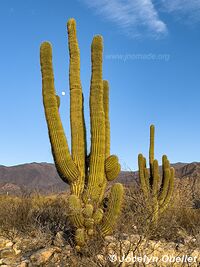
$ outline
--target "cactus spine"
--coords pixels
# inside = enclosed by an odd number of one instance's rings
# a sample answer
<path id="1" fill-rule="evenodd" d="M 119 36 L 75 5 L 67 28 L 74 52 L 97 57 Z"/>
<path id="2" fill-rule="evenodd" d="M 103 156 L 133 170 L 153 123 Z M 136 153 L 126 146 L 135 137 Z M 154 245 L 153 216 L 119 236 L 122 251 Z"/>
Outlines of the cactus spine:
<path id="1" fill-rule="evenodd" d="M 74 19 L 70 19 L 67 24 L 68 34 L 68 41 L 70 61 L 69 72 L 70 94 L 70 114 L 71 136 L 71 155 L 70 153 L 59 113 L 60 100 L 56 93 L 54 85 L 54 79 L 52 63 L 52 51 L 51 44 L 47 42 L 42 43 L 40 50 L 40 57 L 42 77 L 42 82 L 43 102 L 53 156 L 57 170 L 62 180 L 70 185 L 71 194 L 69 198 L 70 218 L 76 230 L 75 235 L 75 239 L 78 247 L 83 246 L 89 236 L 96 234 L 96 228 L 100 229 L 103 236 L 111 233 L 118 217 L 121 209 L 123 197 L 123 186 L 118 183 L 112 186 L 107 209 L 103 209 L 103 203 L 106 186 L 108 181 L 114 180 L 118 175 L 120 171 L 120 166 L 117 156 L 110 155 L 110 133 L 109 110 L 109 86 L 107 81 L 103 81 L 102 72 L 102 64 L 103 42 L 102 37 L 98 35 L 93 38 L 91 49 L 92 70 L 90 92 L 90 111 L 91 133 L 91 150 L 89 155 L 87 154 L 86 133 L 83 106 L 83 96 L 80 75 L 80 55 L 76 33 L 76 23 Z"/>
<path id="2" fill-rule="evenodd" d="M 170 163 L 166 155 L 163 155 L 162 160 L 162 177 L 160 176 L 159 169 L 158 161 L 154 157 L 154 141 L 155 129 L 154 125 L 150 125 L 150 137 L 149 160 L 149 172 L 146 165 L 146 161 L 145 157 L 141 154 L 138 155 L 139 175 L 140 182 L 142 190 L 146 200 L 148 207 L 152 213 L 152 220 L 154 224 L 157 224 L 158 219 L 160 214 L 162 214 L 168 206 L 173 192 L 174 186 L 174 168 L 170 167 Z"/>

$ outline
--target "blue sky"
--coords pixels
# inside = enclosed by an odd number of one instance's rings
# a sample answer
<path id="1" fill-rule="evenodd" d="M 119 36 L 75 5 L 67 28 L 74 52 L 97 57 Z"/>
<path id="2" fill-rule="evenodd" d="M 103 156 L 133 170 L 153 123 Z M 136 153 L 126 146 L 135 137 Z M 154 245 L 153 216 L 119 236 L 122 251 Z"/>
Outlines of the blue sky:
<path id="1" fill-rule="evenodd" d="M 155 145 L 156 157 L 160 161 L 162 154 L 167 154 L 171 162 L 191 162 L 200 160 L 200 49 L 200 0 L 133 0 L 68 0 L 0 0 L 0 30 L 1 34 L 0 51 L 0 82 L 1 86 L 0 109 L 1 127 L 0 164 L 9 166 L 29 162 L 52 162 L 51 152 L 42 103 L 41 90 L 41 79 L 39 59 L 39 48 L 42 41 L 47 40 L 53 44 L 53 55 L 56 90 L 61 97 L 61 114 L 68 139 L 70 144 L 69 109 L 68 64 L 69 60 L 67 42 L 66 21 L 73 16 L 77 22 L 78 39 L 81 52 L 81 75 L 85 101 L 86 122 L 89 128 L 89 115 L 88 104 L 90 77 L 90 45 L 94 34 L 102 34 L 104 38 L 104 78 L 109 80 L 110 86 L 111 151 L 119 156 L 123 169 L 137 169 L 137 155 L 141 152 L 148 156 L 149 136 L 149 126 L 153 123 L 156 128 L 156 138 Z M 63 91 L 67 92 L 65 96 L 60 95 Z"/>

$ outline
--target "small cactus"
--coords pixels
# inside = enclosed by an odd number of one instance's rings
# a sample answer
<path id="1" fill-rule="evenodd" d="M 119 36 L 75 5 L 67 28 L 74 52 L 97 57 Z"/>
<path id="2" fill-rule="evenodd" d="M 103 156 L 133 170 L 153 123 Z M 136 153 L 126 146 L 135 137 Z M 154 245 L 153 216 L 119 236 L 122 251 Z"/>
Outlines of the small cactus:
<path id="1" fill-rule="evenodd" d="M 162 176 L 160 176 L 159 170 L 159 166 L 158 162 L 154 157 L 154 141 L 155 129 L 154 125 L 150 125 L 150 138 L 149 161 L 149 172 L 146 165 L 146 161 L 145 157 L 141 154 L 138 155 L 139 175 L 140 182 L 143 193 L 147 203 L 147 205 L 152 213 L 152 220 L 154 224 L 157 224 L 159 215 L 163 213 L 168 206 L 173 192 L 174 186 L 174 177 L 175 173 L 174 168 L 171 167 L 166 155 L 163 155 L 162 160 Z"/>
<path id="2" fill-rule="evenodd" d="M 69 208 L 70 212 L 69 216 L 75 229 L 75 239 L 78 250 L 84 245 L 90 237 L 96 234 L 98 228 L 103 236 L 112 233 L 122 206 L 123 194 L 124 190 L 122 185 L 118 183 L 112 186 L 108 202 L 107 209 L 103 208 L 105 190 L 108 182 L 114 180 L 118 175 L 120 171 L 120 166 L 117 156 L 110 155 L 110 132 L 109 109 L 109 87 L 108 82 L 103 80 L 102 73 L 102 64 L 103 42 L 102 37 L 98 35 L 93 38 L 91 49 L 91 54 L 92 70 L 90 92 L 90 111 L 91 133 L 91 150 L 89 154 L 87 153 L 86 132 L 83 103 L 84 102 L 80 77 L 80 55 L 76 33 L 76 23 L 74 19 L 70 19 L 67 24 L 70 61 L 69 72 L 70 94 L 70 113 L 71 135 L 71 154 L 70 152 L 60 117 L 59 111 L 60 103 L 60 99 L 56 94 L 54 83 L 54 79 L 52 61 L 52 48 L 49 42 L 42 43 L 40 50 L 40 57 L 42 77 L 42 82 L 43 102 L 53 156 L 58 173 L 62 180 L 70 185 L 71 194 L 69 198 Z"/>

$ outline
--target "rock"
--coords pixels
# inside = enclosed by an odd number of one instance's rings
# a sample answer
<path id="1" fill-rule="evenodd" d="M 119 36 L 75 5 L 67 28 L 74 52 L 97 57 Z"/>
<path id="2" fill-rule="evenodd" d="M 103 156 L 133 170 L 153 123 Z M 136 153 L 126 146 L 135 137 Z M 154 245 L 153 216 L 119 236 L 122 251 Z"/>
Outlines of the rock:
<path id="1" fill-rule="evenodd" d="M 8 241 L 5 246 L 6 247 L 12 247 L 13 246 L 13 242 L 9 241 Z"/>
<path id="2" fill-rule="evenodd" d="M 13 266 L 17 266 L 15 265 L 20 263 L 20 258 L 4 258 L 3 260 L 3 264 L 5 264 L 9 266 L 9 267 Z"/>
<path id="3" fill-rule="evenodd" d="M 64 250 L 64 254 L 68 257 L 72 254 L 72 247 L 70 245 L 66 245 L 68 246 L 65 246 Z"/>
<path id="4" fill-rule="evenodd" d="M 187 238 L 186 236 L 184 240 L 185 242 L 186 243 L 196 243 L 197 242 L 196 238 L 195 238 L 191 236 L 187 236 Z"/>
<path id="5" fill-rule="evenodd" d="M 129 239 L 131 243 L 136 244 L 142 239 L 144 238 L 137 234 L 134 235 L 130 235 Z"/>
<path id="6" fill-rule="evenodd" d="M 123 240 L 127 240 L 129 237 L 129 235 L 124 233 L 122 233 L 121 236 Z"/>
<path id="7" fill-rule="evenodd" d="M 132 262 L 133 257 L 141 258 L 145 255 L 154 258 L 158 258 L 159 262 L 152 262 L 148 263 L 144 262 L 144 265 L 150 267 L 159 266 L 172 267 L 178 267 L 183 265 L 179 262 L 173 262 L 163 263 L 162 258 L 164 255 L 179 259 L 184 256 L 195 258 L 198 260 L 192 263 L 187 262 L 188 266 L 197 267 L 200 261 L 200 250 L 194 239 L 189 236 L 185 236 L 185 243 L 180 243 L 168 242 L 163 239 L 155 240 L 145 239 L 145 237 L 136 234 L 132 235 L 121 234 L 120 237 L 108 236 L 106 237 L 106 241 L 99 254 L 90 256 L 83 259 L 78 257 L 71 246 L 66 244 L 66 241 L 63 236 L 63 232 L 58 232 L 53 242 L 59 246 L 49 246 L 47 242 L 43 248 L 32 245 L 41 243 L 41 240 L 31 237 L 28 244 L 28 237 L 15 241 L 14 239 L 13 244 L 9 239 L 0 238 L 0 243 L 3 247 L 0 251 L 0 267 L 40 267 L 44 266 L 48 267 L 77 266 L 76 264 L 89 264 L 86 266 L 90 266 L 90 262 L 94 261 L 101 266 L 117 267 L 115 266 L 127 267 L 140 266 L 141 262 L 138 261 Z M 21 247 L 25 248 L 21 251 Z"/>
<path id="8" fill-rule="evenodd" d="M 113 236 L 105 236 L 105 242 L 109 243 L 117 241 L 115 240 L 117 239 Z"/>
<path id="9" fill-rule="evenodd" d="M 16 244 L 14 245 L 13 246 L 13 250 L 14 250 L 16 255 L 20 254 L 22 252 L 20 251 L 22 250 L 18 249 L 18 245 Z"/>
<path id="10" fill-rule="evenodd" d="M 43 236 L 31 238 L 19 238 L 15 240 L 15 244 L 14 245 L 15 251 L 19 251 L 18 250 L 25 252 L 35 251 L 44 247 L 44 243 L 47 247 L 50 245 L 51 241 L 50 238 L 48 241 L 44 239 L 43 240 Z"/>
<path id="11" fill-rule="evenodd" d="M 60 264 L 60 253 L 55 252 L 53 256 L 53 262 L 58 264 L 59 262 Z"/>
<path id="12" fill-rule="evenodd" d="M 3 258 L 13 258 L 15 255 L 15 251 L 11 248 L 7 248 L 3 250 L 0 252 L 0 257 Z"/>
<path id="13" fill-rule="evenodd" d="M 28 267 L 29 263 L 29 261 L 25 261 L 21 262 L 18 266 L 17 264 L 17 267 Z"/>
<path id="14" fill-rule="evenodd" d="M 131 242 L 128 240 L 124 240 L 122 243 L 122 248 L 126 249 L 130 249 L 131 245 Z"/>
<path id="15" fill-rule="evenodd" d="M 0 250 L 5 248 L 6 247 L 6 243 L 7 245 L 10 241 L 11 243 L 11 241 L 3 237 L 0 237 Z"/>
<path id="16" fill-rule="evenodd" d="M 51 257 L 55 252 L 61 252 L 61 250 L 60 249 L 56 247 L 51 247 L 53 248 L 46 248 L 38 250 L 38 251 L 31 255 L 30 260 L 31 258 L 31 262 L 37 266 L 41 266 L 41 265 L 46 263 Z"/>
<path id="17" fill-rule="evenodd" d="M 101 266 L 105 266 L 105 262 L 106 263 L 104 255 L 100 254 L 99 253 L 96 257 L 99 262 L 100 262 Z"/>
<path id="18" fill-rule="evenodd" d="M 64 247 L 66 244 L 66 240 L 64 238 L 64 233 L 61 231 L 59 231 L 56 235 L 54 240 L 53 243 L 54 245 L 60 247 Z"/>
<path id="19" fill-rule="evenodd" d="M 182 266 L 182 263 L 190 266 L 197 267 L 200 261 L 200 249 L 193 250 L 186 242 L 184 246 L 180 244 L 177 250 L 177 244 L 173 242 L 168 242 L 165 240 L 160 241 L 144 239 L 144 237 L 137 235 L 132 235 L 125 240 L 116 240 L 115 242 L 111 242 L 106 245 L 106 250 L 102 254 L 97 256 L 97 258 L 102 265 L 103 266 L 107 266 L 100 261 L 103 260 L 103 255 L 105 256 L 104 260 L 108 260 L 109 264 L 108 266 L 119 266 L 123 267 L 134 266 L 140 266 L 139 258 L 147 261 L 153 258 L 158 259 L 158 262 L 143 262 L 150 267 L 159 266 L 166 266 L 170 267 L 172 266 L 177 267 Z M 144 258 L 144 254 L 149 257 L 146 259 Z M 167 262 L 163 261 L 167 258 L 169 258 Z M 191 261 L 186 262 L 188 257 Z M 135 261 L 135 256 L 138 260 Z M 190 237 L 190 244 L 192 240 Z M 109 240 L 113 240 L 112 238 Z M 163 260 L 163 256 L 165 257 Z"/>

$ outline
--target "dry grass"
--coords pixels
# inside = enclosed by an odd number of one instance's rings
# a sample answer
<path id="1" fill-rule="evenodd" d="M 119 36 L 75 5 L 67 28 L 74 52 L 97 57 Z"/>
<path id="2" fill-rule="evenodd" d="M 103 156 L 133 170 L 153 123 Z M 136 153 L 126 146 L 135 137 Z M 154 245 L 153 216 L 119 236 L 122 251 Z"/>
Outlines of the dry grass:
<path id="1" fill-rule="evenodd" d="M 188 236 L 194 236 L 197 241 L 193 246 L 200 247 L 200 210 L 195 208 L 194 204 L 196 200 L 192 192 L 193 188 L 189 180 L 176 180 L 175 190 L 169 208 L 160 218 L 157 227 L 153 227 L 148 222 L 149 216 L 142 193 L 138 185 L 126 189 L 126 195 L 120 221 L 118 223 L 115 235 L 118 240 L 122 239 L 124 234 L 128 236 L 136 234 L 142 236 L 146 239 L 163 240 L 184 243 L 184 238 Z M 68 195 L 59 195 L 43 196 L 38 194 L 34 195 L 24 195 L 20 197 L 8 196 L 0 196 L 0 234 L 10 238 L 16 236 L 37 237 L 42 240 L 43 244 L 51 244 L 53 239 L 58 231 L 64 231 L 66 240 L 73 245 L 73 230 L 69 222 L 68 215 L 68 205 L 67 203 Z M 91 241 L 82 251 L 82 252 L 74 255 L 76 259 L 75 264 L 71 263 L 72 266 L 76 266 L 77 262 L 81 262 L 81 266 L 100 266 L 95 256 L 101 252 L 104 243 L 103 240 L 96 239 Z M 200 196 L 197 191 L 195 196 Z"/>
<path id="2" fill-rule="evenodd" d="M 18 197 L 14 196 L 1 195 L 0 198 L 0 234 L 8 237 L 12 237 L 18 235 L 34 235 L 34 233 L 38 231 L 42 233 L 47 233 L 52 236 L 56 234 L 59 230 L 68 233 L 72 230 L 69 223 L 68 216 L 67 195 L 56 196 L 54 195 L 48 196 L 24 194 Z"/>
<path id="3" fill-rule="evenodd" d="M 196 197 L 200 195 L 196 192 L 194 199 L 193 187 L 190 181 L 186 179 L 184 180 L 177 180 L 175 186 L 174 193 L 169 206 L 167 210 L 160 216 L 158 224 L 156 227 L 151 224 L 148 219 L 151 217 L 146 206 L 144 197 L 140 189 L 139 185 L 132 188 L 127 189 L 126 200 L 125 198 L 124 208 L 121 219 L 121 222 L 118 227 L 117 232 L 127 233 L 128 235 L 133 234 L 137 234 L 142 235 L 146 238 L 159 240 L 163 239 L 167 241 L 177 242 L 181 242 L 184 236 L 193 236 L 198 239 L 200 236 L 200 209 L 195 208 Z"/>

